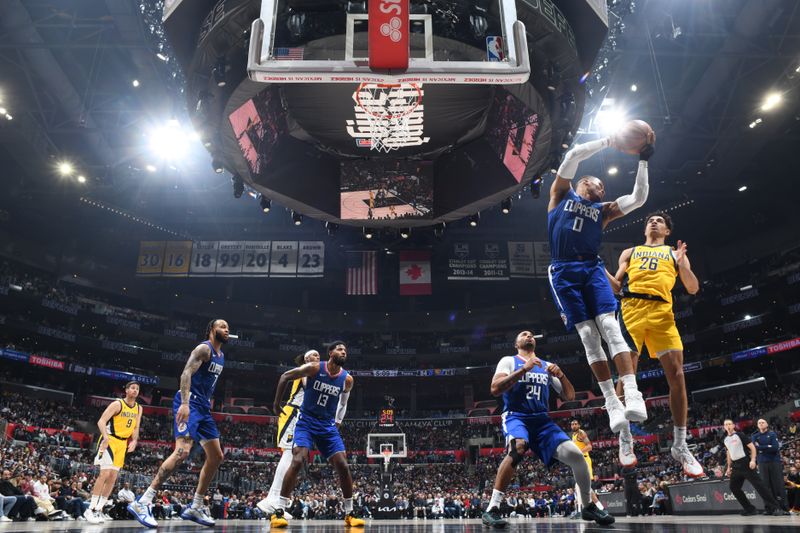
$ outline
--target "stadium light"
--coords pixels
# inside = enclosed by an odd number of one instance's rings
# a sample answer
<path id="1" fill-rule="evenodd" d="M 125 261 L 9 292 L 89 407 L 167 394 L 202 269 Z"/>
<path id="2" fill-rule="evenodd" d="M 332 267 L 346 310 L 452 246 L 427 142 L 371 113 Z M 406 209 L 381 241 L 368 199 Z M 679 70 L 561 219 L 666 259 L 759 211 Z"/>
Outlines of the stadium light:
<path id="1" fill-rule="evenodd" d="M 618 171 L 618 167 L 614 166 L 610 166 L 607 172 L 608 174 L 608 175 L 612 176 L 617 175 Z"/>
<path id="2" fill-rule="evenodd" d="M 212 161 L 212 167 L 215 173 L 219 174 L 223 173 L 224 169 L 224 166 L 221 160 L 214 158 Z"/>
<path id="3" fill-rule="evenodd" d="M 636 84 L 632 84 L 630 87 L 630 91 L 633 92 L 637 92 L 638 90 L 638 86 Z"/>
<path id="4" fill-rule="evenodd" d="M 0 107 L 0 115 L 3 115 L 7 114 L 7 109 L 4 107 Z"/>
<path id="5" fill-rule="evenodd" d="M 751 320 L 752 318 L 752 316 L 748 314 L 744 316 L 744 320 Z"/>
<path id="6" fill-rule="evenodd" d="M 271 208 L 271 199 L 267 198 L 262 195 L 260 198 L 259 202 L 261 210 L 265 213 L 265 214 L 269 212 Z"/>
<path id="7" fill-rule="evenodd" d="M 747 186 L 741 186 L 738 190 L 739 192 L 743 192 L 747 190 Z"/>
<path id="8" fill-rule="evenodd" d="M 783 98 L 781 93 L 776 92 L 772 92 L 767 95 L 764 100 L 761 106 L 761 110 L 766 111 L 772 110 L 776 107 L 781 103 Z"/>
<path id="9" fill-rule="evenodd" d="M 218 87 L 224 87 L 226 84 L 226 61 L 224 56 L 218 59 L 216 64 L 212 70 L 212 74 L 215 82 Z"/>
<path id="10" fill-rule="evenodd" d="M 175 161 L 183 159 L 187 155 L 189 148 L 189 135 L 181 126 L 177 120 L 171 119 L 166 124 L 153 128 L 150 132 L 148 136 L 150 148 L 154 155 L 158 157 L 160 160 Z"/>
<path id="11" fill-rule="evenodd" d="M 615 100 L 612 98 L 605 98 L 601 104 L 600 108 L 594 118 L 594 127 L 600 133 L 606 135 L 610 135 L 618 131 L 627 121 L 626 114 L 615 106 Z"/>
<path id="12" fill-rule="evenodd" d="M 303 215 L 292 210 L 291 214 L 292 220 L 294 225 L 297 226 L 301 225 L 303 220 Z"/>
<path id="13" fill-rule="evenodd" d="M 408 239 L 410 235 L 411 231 L 410 228 L 402 228 L 399 233 L 401 238 L 404 239 Z"/>
<path id="14" fill-rule="evenodd" d="M 132 79 L 132 85 L 134 88 L 138 88 L 140 85 L 140 83 L 138 79 L 134 79 L 133 81 Z"/>
<path id="15" fill-rule="evenodd" d="M 147 171 L 153 173 L 157 171 L 157 167 L 155 165 L 149 164 L 145 167 Z"/>
<path id="16" fill-rule="evenodd" d="M 85 176 L 81 175 L 78 175 L 77 177 L 77 181 L 82 184 L 86 183 L 87 180 Z"/>
<path id="17" fill-rule="evenodd" d="M 364 227 L 362 231 L 363 235 L 367 240 L 372 239 L 374 234 L 372 229 Z"/>
<path id="18" fill-rule="evenodd" d="M 512 201 L 511 197 L 507 198 L 501 202 L 501 212 L 504 214 L 509 214 L 511 210 L 512 206 Z"/>
<path id="19" fill-rule="evenodd" d="M 480 213 L 475 213 L 469 217 L 469 225 L 472 227 L 477 227 L 480 219 Z"/>
<path id="20" fill-rule="evenodd" d="M 57 165 L 58 172 L 63 176 L 71 176 L 74 171 L 74 166 L 68 161 L 60 161 Z"/>

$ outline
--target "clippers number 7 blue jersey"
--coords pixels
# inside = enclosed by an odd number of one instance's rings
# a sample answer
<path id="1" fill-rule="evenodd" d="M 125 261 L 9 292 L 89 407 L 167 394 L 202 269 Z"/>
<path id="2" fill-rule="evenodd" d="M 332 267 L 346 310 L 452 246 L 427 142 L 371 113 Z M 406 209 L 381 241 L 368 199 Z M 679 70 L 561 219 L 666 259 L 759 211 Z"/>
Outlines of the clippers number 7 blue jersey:
<path id="1" fill-rule="evenodd" d="M 525 373 L 521 379 L 509 390 L 503 393 L 504 413 L 524 416 L 547 415 L 549 411 L 549 395 L 551 380 L 551 376 L 546 370 L 548 363 L 542 360 L 539 365 L 535 365 L 532 369 Z M 498 366 L 498 372 L 510 374 L 518 370 L 524 366 L 525 360 L 516 355 L 503 358 Z"/>
<path id="2" fill-rule="evenodd" d="M 207 344 L 211 350 L 211 357 L 209 361 L 203 363 L 192 376 L 190 390 L 190 404 L 194 407 L 200 408 L 206 410 L 210 410 L 213 396 L 217 382 L 223 370 L 224 364 L 224 355 L 222 351 L 216 352 L 210 341 L 206 341 L 202 344 Z M 180 390 L 176 395 L 176 399 L 180 402 Z"/>

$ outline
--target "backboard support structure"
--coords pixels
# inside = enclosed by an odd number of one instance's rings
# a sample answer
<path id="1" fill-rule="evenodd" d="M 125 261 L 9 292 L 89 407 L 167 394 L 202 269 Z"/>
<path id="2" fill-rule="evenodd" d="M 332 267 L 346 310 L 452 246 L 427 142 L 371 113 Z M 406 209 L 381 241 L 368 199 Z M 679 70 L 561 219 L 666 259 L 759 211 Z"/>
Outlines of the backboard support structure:
<path id="1" fill-rule="evenodd" d="M 268 83 L 480 84 L 491 85 L 521 84 L 527 82 L 530 74 L 530 64 L 525 27 L 517 18 L 515 0 L 483 0 L 491 8 L 475 7 L 478 3 L 465 0 L 441 1 L 442 5 L 452 6 L 452 13 L 426 7 L 426 3 L 405 0 L 404 5 L 411 10 L 395 21 L 395 16 L 382 24 L 375 11 L 364 13 L 363 5 L 369 5 L 371 10 L 387 1 L 371 0 L 367 2 L 331 2 L 332 10 L 324 14 L 325 32 L 310 22 L 317 13 L 289 9 L 288 0 L 262 0 L 260 17 L 252 23 L 247 72 L 252 81 Z M 407 68 L 382 70 L 369 66 L 403 64 L 385 60 L 377 50 L 375 34 L 380 30 L 385 38 L 386 49 L 399 44 L 406 47 Z M 374 26 L 371 36 L 369 29 L 371 19 Z"/>

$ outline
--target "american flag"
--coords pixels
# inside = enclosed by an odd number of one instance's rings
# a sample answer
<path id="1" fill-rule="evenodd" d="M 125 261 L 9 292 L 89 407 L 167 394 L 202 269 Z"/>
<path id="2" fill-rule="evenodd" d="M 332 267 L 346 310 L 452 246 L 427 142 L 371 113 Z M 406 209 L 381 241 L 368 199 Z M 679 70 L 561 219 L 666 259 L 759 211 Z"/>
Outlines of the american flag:
<path id="1" fill-rule="evenodd" d="M 347 252 L 346 257 L 347 261 L 346 265 L 346 295 L 373 295 L 377 294 L 377 252 L 373 251 L 359 251 L 357 252 Z"/>
<path id="2" fill-rule="evenodd" d="M 275 60 L 302 60 L 304 55 L 304 47 L 279 47 L 274 49 L 273 55 Z"/>

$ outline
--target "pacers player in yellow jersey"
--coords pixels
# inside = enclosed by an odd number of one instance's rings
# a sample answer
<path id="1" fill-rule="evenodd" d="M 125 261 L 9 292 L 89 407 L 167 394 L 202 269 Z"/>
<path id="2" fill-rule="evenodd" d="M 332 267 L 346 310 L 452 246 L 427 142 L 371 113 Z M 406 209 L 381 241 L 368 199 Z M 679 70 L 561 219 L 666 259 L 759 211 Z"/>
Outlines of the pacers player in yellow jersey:
<path id="1" fill-rule="evenodd" d="M 682 464 L 684 472 L 689 477 L 700 477 L 704 475 L 702 467 L 688 448 L 686 441 L 688 401 L 683 370 L 683 345 L 675 323 L 673 311 L 672 290 L 678 276 L 689 294 L 696 294 L 699 289 L 698 279 L 692 271 L 685 242 L 679 240 L 675 249 L 665 243 L 673 228 L 671 217 L 662 211 L 647 215 L 645 225 L 646 243 L 623 251 L 619 259 L 619 267 L 615 276 L 608 278 L 616 292 L 622 291 L 622 320 L 631 341 L 634 372 L 638 365 L 638 358 L 644 344 L 651 358 L 658 358 L 663 369 L 670 389 L 669 400 L 674 426 L 674 440 L 671 452 L 674 459 Z M 620 460 L 625 467 L 636 463 L 631 433 L 629 426 L 620 432 Z M 627 275 L 627 287 L 623 288 L 623 281 Z"/>
<path id="2" fill-rule="evenodd" d="M 125 385 L 125 398 L 116 400 L 107 407 L 96 424 L 101 432 L 94 464 L 100 467 L 100 473 L 93 487 L 89 508 L 83 513 L 88 522 L 95 524 L 103 522 L 107 518 L 102 511 L 106 502 L 113 490 L 119 471 L 123 467 L 126 452 L 133 452 L 137 445 L 142 416 L 141 406 L 136 401 L 141 388 L 137 382 L 131 381 Z"/>
<path id="3" fill-rule="evenodd" d="M 267 497 L 258 502 L 257 507 L 269 517 L 274 513 L 280 500 L 280 494 L 284 476 L 292 461 L 293 438 L 300 407 L 303 401 L 306 382 L 306 378 L 300 378 L 292 382 L 289 400 L 278 415 L 278 422 L 277 445 L 282 451 L 281 458 L 276 468 L 275 474 Z M 298 367 L 304 364 L 320 361 L 320 356 L 317 350 L 309 350 L 305 354 L 297 356 L 294 361 Z"/>
<path id="4" fill-rule="evenodd" d="M 570 425 L 572 433 L 571 437 L 573 441 L 580 450 L 588 466 L 590 475 L 590 479 L 594 479 L 592 460 L 589 454 L 593 448 L 591 442 L 585 431 L 580 427 L 580 423 L 577 419 L 573 419 Z M 575 493 L 576 497 L 576 510 L 573 517 L 576 518 L 580 515 L 580 508 L 585 504 L 582 501 L 578 490 L 576 489 Z M 592 500 L 599 509 L 604 509 L 604 508 L 593 489 L 591 495 Z"/>

